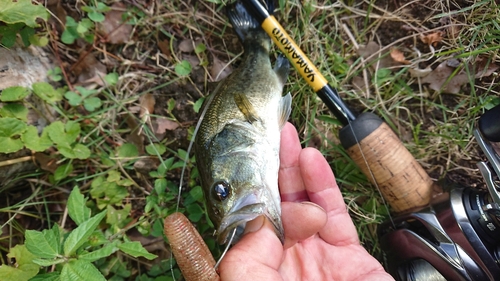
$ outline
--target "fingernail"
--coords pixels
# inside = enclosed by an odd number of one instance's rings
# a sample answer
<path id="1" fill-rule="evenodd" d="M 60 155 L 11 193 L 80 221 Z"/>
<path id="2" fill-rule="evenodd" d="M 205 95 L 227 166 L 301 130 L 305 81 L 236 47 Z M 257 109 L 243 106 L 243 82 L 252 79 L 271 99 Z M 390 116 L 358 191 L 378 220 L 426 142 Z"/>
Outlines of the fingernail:
<path id="1" fill-rule="evenodd" d="M 265 220 L 265 218 L 264 216 L 260 216 L 251 221 L 247 222 L 245 229 L 244 234 L 251 232 L 255 232 L 261 229 L 264 224 Z"/>
<path id="2" fill-rule="evenodd" d="M 325 211 L 321 206 L 315 203 L 308 201 L 302 201 L 304 202 L 300 202 L 300 204 L 311 206 L 313 206 L 322 210 L 323 211 Z"/>

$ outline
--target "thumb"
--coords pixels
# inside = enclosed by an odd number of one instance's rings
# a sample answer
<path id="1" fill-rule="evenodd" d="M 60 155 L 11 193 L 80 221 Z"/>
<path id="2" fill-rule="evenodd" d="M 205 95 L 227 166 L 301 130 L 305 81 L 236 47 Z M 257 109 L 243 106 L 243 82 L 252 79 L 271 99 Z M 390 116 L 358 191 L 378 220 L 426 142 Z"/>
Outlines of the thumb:
<path id="1" fill-rule="evenodd" d="M 246 233 L 237 244 L 230 249 L 223 259 L 219 267 L 221 280 L 249 280 L 252 278 L 260 278 L 257 280 L 280 280 L 281 278 L 277 271 L 281 263 L 283 254 L 283 247 L 279 239 L 274 232 L 274 229 L 270 221 L 262 216 L 249 223 L 246 229 Z"/>

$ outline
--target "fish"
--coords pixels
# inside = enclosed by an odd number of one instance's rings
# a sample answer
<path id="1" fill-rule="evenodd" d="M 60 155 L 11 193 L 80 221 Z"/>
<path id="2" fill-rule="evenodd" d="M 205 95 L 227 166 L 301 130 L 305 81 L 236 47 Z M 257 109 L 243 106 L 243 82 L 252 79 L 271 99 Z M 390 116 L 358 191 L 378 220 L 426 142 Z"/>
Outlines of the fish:
<path id="1" fill-rule="evenodd" d="M 284 231 L 281 219 L 281 204 L 278 183 L 280 132 L 290 116 L 292 98 L 290 94 L 282 95 L 283 89 L 287 79 L 290 67 L 288 60 L 282 55 L 277 57 L 274 68 L 270 61 L 271 40 L 265 32 L 240 2 L 236 2 L 227 10 L 228 17 L 244 48 L 242 62 L 229 76 L 220 81 L 211 94 L 206 98 L 202 111 L 204 115 L 200 120 L 194 143 L 196 161 L 209 217 L 214 225 L 218 243 L 222 245 L 231 240 L 234 245 L 242 236 L 247 222 L 264 215 L 271 223 L 279 240 L 284 243 Z M 229 239 L 230 234 L 235 238 Z"/>

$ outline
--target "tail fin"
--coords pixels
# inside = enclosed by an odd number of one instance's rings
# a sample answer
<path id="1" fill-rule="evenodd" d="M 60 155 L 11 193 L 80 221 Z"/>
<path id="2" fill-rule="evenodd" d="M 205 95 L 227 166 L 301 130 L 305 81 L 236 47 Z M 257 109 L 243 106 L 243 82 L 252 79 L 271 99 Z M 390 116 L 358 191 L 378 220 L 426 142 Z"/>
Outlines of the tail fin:
<path id="1" fill-rule="evenodd" d="M 227 15 L 231 23 L 241 42 L 244 42 L 246 37 L 250 30 L 255 30 L 260 28 L 258 21 L 251 15 L 245 7 L 241 1 L 237 1 L 234 5 L 230 6 L 227 11 Z"/>

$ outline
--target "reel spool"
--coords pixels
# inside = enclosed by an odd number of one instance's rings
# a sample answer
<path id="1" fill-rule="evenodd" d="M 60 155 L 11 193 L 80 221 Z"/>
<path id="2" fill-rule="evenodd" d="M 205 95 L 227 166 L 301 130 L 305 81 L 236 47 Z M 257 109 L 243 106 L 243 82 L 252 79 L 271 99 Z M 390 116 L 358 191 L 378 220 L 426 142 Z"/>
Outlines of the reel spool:
<path id="1" fill-rule="evenodd" d="M 474 132 L 475 139 L 486 156 L 488 161 L 478 163 L 478 167 L 486 182 L 487 190 L 479 190 L 468 187 L 445 186 L 443 190 L 451 190 L 442 197 L 434 199 L 429 206 L 417 212 L 404 215 L 394 219 L 394 224 L 387 222 L 379 227 L 379 234 L 381 246 L 384 253 L 386 269 L 398 281 L 484 280 L 500 280 L 500 188 L 499 184 L 500 174 L 500 157 L 494 146 L 500 139 L 500 105 L 487 112 L 480 118 L 478 128 Z"/>

